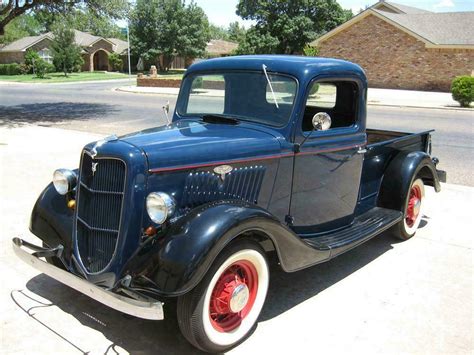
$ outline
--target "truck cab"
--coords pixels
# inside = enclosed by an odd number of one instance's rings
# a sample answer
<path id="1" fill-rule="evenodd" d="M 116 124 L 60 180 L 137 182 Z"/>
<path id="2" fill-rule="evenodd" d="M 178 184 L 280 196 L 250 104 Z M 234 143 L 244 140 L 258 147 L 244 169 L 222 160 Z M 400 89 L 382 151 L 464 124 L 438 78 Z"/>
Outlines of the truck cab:
<path id="1" fill-rule="evenodd" d="M 366 129 L 367 81 L 363 70 L 356 64 L 334 59 L 290 56 L 243 56 L 208 60 L 192 65 L 184 76 L 173 116 L 167 125 L 119 137 L 111 136 L 83 147 L 78 170 L 57 169 L 53 181 L 41 194 L 32 212 L 30 230 L 45 244 L 42 248 L 16 237 L 12 242 L 17 255 L 43 272 L 108 306 L 138 317 L 158 320 L 164 317 L 162 304 L 177 299 L 176 315 L 182 333 L 198 349 L 213 352 L 225 351 L 242 341 L 252 329 L 264 304 L 270 278 L 269 263 L 275 259 L 285 272 L 293 272 L 328 260 L 386 231 L 404 240 L 412 237 L 421 222 L 425 185 L 440 191 L 440 181 L 445 181 L 445 173 L 436 169 L 438 159 L 432 157 L 430 132 L 410 133 Z"/>

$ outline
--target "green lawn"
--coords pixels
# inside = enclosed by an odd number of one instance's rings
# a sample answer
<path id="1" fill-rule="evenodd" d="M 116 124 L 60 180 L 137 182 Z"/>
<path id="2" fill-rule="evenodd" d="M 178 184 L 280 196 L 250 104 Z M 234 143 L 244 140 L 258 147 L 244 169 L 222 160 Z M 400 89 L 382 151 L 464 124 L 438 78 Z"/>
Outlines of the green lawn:
<path id="1" fill-rule="evenodd" d="M 69 82 L 84 81 L 103 80 L 120 79 L 124 79 L 128 77 L 128 74 L 118 73 L 94 72 L 82 72 L 80 73 L 73 73 L 65 77 L 63 73 L 51 73 L 46 76 L 46 78 L 41 79 L 32 74 L 22 75 L 0 75 L 0 81 L 11 81 L 15 82 L 36 83 L 50 83 Z"/>
<path id="2" fill-rule="evenodd" d="M 179 80 L 182 79 L 183 75 L 184 75 L 185 71 L 184 69 L 180 70 L 170 70 L 167 72 L 158 72 L 157 76 L 160 78 L 167 79 Z M 145 73 L 143 74 L 147 74 L 149 73 Z"/>

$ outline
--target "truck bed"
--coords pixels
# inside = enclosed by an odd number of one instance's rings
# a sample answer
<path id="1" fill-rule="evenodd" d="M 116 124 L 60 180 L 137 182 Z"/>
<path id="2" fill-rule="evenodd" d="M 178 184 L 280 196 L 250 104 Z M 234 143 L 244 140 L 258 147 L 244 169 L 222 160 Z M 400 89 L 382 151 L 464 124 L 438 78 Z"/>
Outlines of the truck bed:
<path id="1" fill-rule="evenodd" d="M 393 148 L 404 148 L 410 147 L 410 150 L 416 150 L 427 151 L 429 148 L 430 134 L 433 130 L 416 133 L 411 133 L 392 131 L 372 129 L 366 129 L 368 143 L 367 148 L 369 150 L 374 150 L 378 154 L 380 147 L 385 147 L 389 146 Z"/>
<path id="2" fill-rule="evenodd" d="M 431 153 L 431 144 L 430 133 L 433 130 L 417 133 L 411 133 L 372 129 L 366 129 L 368 143 L 366 147 L 367 151 L 365 154 L 362 173 L 358 213 L 363 213 L 365 209 L 376 205 L 376 201 L 384 173 L 388 165 L 391 161 L 399 152 L 403 151 L 407 152 L 420 151 Z"/>

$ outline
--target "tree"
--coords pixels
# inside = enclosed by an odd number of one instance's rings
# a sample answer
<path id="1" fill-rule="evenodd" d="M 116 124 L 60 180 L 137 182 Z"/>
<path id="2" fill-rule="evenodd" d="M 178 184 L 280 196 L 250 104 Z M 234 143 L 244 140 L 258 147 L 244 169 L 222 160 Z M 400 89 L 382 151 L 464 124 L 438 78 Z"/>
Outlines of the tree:
<path id="1" fill-rule="evenodd" d="M 30 10 L 39 11 L 44 11 L 44 14 L 50 19 L 56 15 L 61 14 L 66 14 L 76 7 L 85 7 L 89 9 L 99 16 L 108 17 L 115 19 L 123 18 L 126 14 L 129 8 L 127 0 L 6 0 L 8 2 L 0 4 L 0 35 L 4 35 L 6 25 L 19 16 Z M 48 25 L 52 25 L 51 20 Z M 51 29 L 47 26 L 47 30 Z"/>
<path id="2" fill-rule="evenodd" d="M 122 34 L 121 29 L 114 21 L 114 20 L 108 17 L 98 15 L 93 11 L 89 9 L 81 10 L 83 9 L 77 9 L 72 12 L 71 20 L 73 28 L 81 31 L 90 33 L 94 35 L 106 38 L 120 38 L 125 40 L 127 37 Z"/>
<path id="3" fill-rule="evenodd" d="M 240 42 L 238 47 L 236 50 L 236 54 L 262 54 L 275 53 L 275 48 L 280 44 L 277 38 L 270 35 L 268 32 L 260 31 L 255 27 L 251 27 L 246 33 L 244 39 Z"/>
<path id="4" fill-rule="evenodd" d="M 203 10 L 192 1 L 184 10 L 184 22 L 181 26 L 180 37 L 181 40 L 176 44 L 176 52 L 183 57 L 194 58 L 204 55 L 206 46 L 210 39 L 208 18 Z"/>
<path id="5" fill-rule="evenodd" d="M 0 44 L 7 44 L 24 37 L 29 36 L 39 35 L 43 29 L 41 24 L 37 21 L 35 17 L 29 14 L 24 15 L 16 18 L 9 23 L 5 28 L 4 35 L 0 37 Z"/>
<path id="6" fill-rule="evenodd" d="M 301 53 L 305 45 L 318 36 L 338 26 L 352 16 L 352 11 L 342 9 L 336 0 L 294 0 L 290 1 L 278 0 L 239 0 L 237 7 L 237 14 L 246 20 L 252 20 L 257 23 L 246 33 L 244 40 L 240 42 L 238 51 L 242 53 L 246 51 L 250 53 L 275 53 L 288 54 Z"/>
<path id="7" fill-rule="evenodd" d="M 123 68 L 123 61 L 121 57 L 118 53 L 110 53 L 108 57 L 109 63 L 112 68 L 113 71 L 121 71 Z"/>
<path id="8" fill-rule="evenodd" d="M 133 54 L 144 59 L 147 64 L 156 63 L 157 58 L 162 54 L 163 58 L 162 70 L 168 70 L 177 55 L 192 57 L 203 55 L 206 45 L 210 39 L 208 19 L 202 9 L 193 2 L 186 6 L 183 0 L 137 0 L 136 5 L 131 17 L 131 46 Z"/>
<path id="9" fill-rule="evenodd" d="M 246 29 L 242 26 L 240 26 L 239 22 L 235 21 L 235 22 L 230 23 L 227 31 L 228 33 L 228 39 L 231 41 L 239 43 L 245 38 Z"/>
<path id="10" fill-rule="evenodd" d="M 209 27 L 209 35 L 210 39 L 219 40 L 229 40 L 229 35 L 228 30 L 221 26 L 217 26 L 213 24 L 210 24 Z"/>
<path id="11" fill-rule="evenodd" d="M 54 39 L 51 47 L 53 51 L 53 62 L 57 69 L 63 71 L 66 77 L 69 73 L 75 70 L 83 64 L 83 60 L 81 56 L 81 49 L 75 42 L 75 33 L 67 19 L 56 22 L 53 32 Z"/>

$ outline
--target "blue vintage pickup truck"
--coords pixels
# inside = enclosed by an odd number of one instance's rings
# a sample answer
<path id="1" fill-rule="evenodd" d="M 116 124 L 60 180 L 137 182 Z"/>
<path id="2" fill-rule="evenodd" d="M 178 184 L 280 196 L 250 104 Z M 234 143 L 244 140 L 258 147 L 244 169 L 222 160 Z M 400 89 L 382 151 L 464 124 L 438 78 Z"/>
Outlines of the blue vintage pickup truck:
<path id="1" fill-rule="evenodd" d="M 273 259 L 285 272 L 293 272 L 331 259 L 387 230 L 401 239 L 410 239 L 421 222 L 426 185 L 440 192 L 440 181 L 445 181 L 445 173 L 436 169 L 437 159 L 431 157 L 430 131 L 415 134 L 366 129 L 367 80 L 363 70 L 355 64 L 340 60 L 291 56 L 243 56 L 208 60 L 192 65 L 185 74 L 173 116 L 167 125 L 120 137 L 112 136 L 83 147 L 78 170 L 56 169 L 52 182 L 41 194 L 32 212 L 30 231 L 42 240 L 42 246 L 37 246 L 18 238 L 13 239 L 13 248 L 18 256 L 42 272 L 112 308 L 137 317 L 156 320 L 164 319 L 163 303 L 176 301 L 175 311 L 182 334 L 196 347 L 209 352 L 224 351 L 241 342 L 253 329 L 264 303 L 270 279 L 269 265 Z"/>

